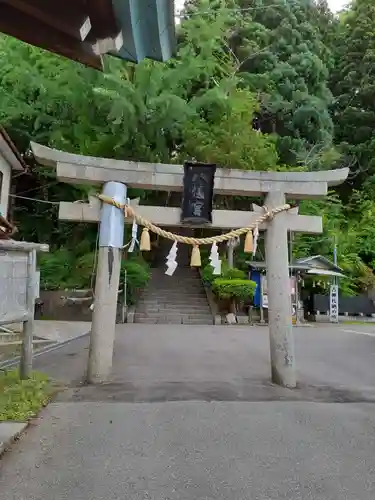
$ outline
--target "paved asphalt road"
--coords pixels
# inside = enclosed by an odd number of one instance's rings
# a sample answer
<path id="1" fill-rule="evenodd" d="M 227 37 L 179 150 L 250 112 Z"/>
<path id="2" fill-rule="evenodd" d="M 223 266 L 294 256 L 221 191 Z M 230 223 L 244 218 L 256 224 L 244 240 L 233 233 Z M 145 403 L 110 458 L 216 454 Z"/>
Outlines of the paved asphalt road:
<path id="1" fill-rule="evenodd" d="M 295 400 L 352 402 L 375 401 L 375 326 L 312 327 L 294 328 L 299 389 L 293 392 L 270 384 L 270 370 L 268 332 L 267 328 L 201 326 L 193 328 L 183 324 L 177 328 L 172 325 L 134 325 L 118 326 L 115 347 L 113 383 L 97 388 L 84 387 L 76 389 L 77 383 L 84 378 L 89 339 L 83 339 L 36 360 L 36 367 L 75 387 L 59 396 L 64 400 L 84 400 L 89 401 L 112 400 L 127 402 L 155 402 L 173 400 L 255 401 L 288 399 Z M 357 330 L 371 335 L 356 334 Z"/>
<path id="2" fill-rule="evenodd" d="M 294 391 L 278 388 L 269 383 L 269 365 L 267 329 L 212 327 L 188 328 L 158 325 L 146 329 L 143 324 L 118 328 L 113 381 L 98 388 L 78 387 L 87 355 L 87 338 L 37 360 L 38 366 L 72 386 L 44 411 L 38 421 L 2 460 L 0 472 L 0 500 L 116 500 L 120 499 L 191 500 L 272 500 L 373 500 L 375 496 L 375 402 L 375 335 L 374 327 L 319 327 L 295 329 L 300 387 Z"/>

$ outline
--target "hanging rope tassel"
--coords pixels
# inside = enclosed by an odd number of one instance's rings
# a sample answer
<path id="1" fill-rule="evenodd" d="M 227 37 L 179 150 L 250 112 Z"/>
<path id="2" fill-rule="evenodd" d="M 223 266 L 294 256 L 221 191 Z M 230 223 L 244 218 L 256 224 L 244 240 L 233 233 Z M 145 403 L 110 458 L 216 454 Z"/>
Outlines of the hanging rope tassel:
<path id="1" fill-rule="evenodd" d="M 140 250 L 143 251 L 150 251 L 151 249 L 150 237 L 149 230 L 148 228 L 144 227 L 142 233 L 140 243 Z"/>
<path id="2" fill-rule="evenodd" d="M 201 259 L 200 250 L 198 245 L 195 245 L 192 250 L 190 266 L 193 267 L 201 267 Z"/>
<path id="3" fill-rule="evenodd" d="M 210 258 L 209 256 L 210 263 L 213 268 L 213 275 L 217 275 L 216 276 L 221 274 L 221 261 L 219 257 L 218 248 L 216 243 L 215 241 L 212 245 L 211 249 Z"/>
<path id="4" fill-rule="evenodd" d="M 136 243 L 138 246 L 139 244 L 137 237 L 138 226 L 135 221 L 136 220 L 133 220 L 132 229 L 132 235 L 131 242 L 129 247 L 128 252 L 131 253 L 134 251 Z"/>
<path id="5" fill-rule="evenodd" d="M 166 275 L 171 276 L 173 275 L 178 265 L 176 260 L 177 252 L 177 242 L 174 242 L 169 253 L 167 257 L 166 266 L 167 264 L 167 269 L 165 272 Z"/>
<path id="6" fill-rule="evenodd" d="M 244 245 L 244 252 L 247 253 L 252 253 L 253 251 L 254 246 L 253 243 L 253 234 L 252 230 L 249 230 L 246 235 Z"/>
<path id="7" fill-rule="evenodd" d="M 256 225 L 254 230 L 253 239 L 253 249 L 252 253 L 254 257 L 255 256 L 257 249 L 259 233 L 259 230 L 258 225 Z"/>
<path id="8" fill-rule="evenodd" d="M 128 211 L 127 207 L 130 206 L 130 198 L 127 198 L 126 202 L 126 206 L 125 204 L 123 211 L 124 209 L 124 217 L 125 219 L 129 217 Z"/>

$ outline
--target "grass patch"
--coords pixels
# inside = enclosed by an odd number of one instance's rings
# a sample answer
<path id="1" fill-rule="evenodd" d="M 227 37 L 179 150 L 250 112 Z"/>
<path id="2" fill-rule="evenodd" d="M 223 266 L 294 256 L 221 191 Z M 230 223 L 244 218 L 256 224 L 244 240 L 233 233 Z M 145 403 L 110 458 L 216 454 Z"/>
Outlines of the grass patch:
<path id="1" fill-rule="evenodd" d="M 21 380 L 19 374 L 19 370 L 5 370 L 0 372 L 0 421 L 26 421 L 36 415 L 41 408 L 47 404 L 53 392 L 47 376 L 39 372 L 33 372 L 31 378 L 26 380 Z"/>

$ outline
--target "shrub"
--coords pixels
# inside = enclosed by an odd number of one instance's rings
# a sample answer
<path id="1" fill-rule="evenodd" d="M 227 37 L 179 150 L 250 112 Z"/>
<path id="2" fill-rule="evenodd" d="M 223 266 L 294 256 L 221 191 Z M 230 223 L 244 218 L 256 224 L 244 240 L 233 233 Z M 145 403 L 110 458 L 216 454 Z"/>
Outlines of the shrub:
<path id="1" fill-rule="evenodd" d="M 221 299 L 229 299 L 238 302 L 244 301 L 248 299 L 252 299 L 254 295 L 256 286 L 255 282 L 249 280 L 239 279 L 228 279 L 218 278 L 213 281 L 213 290 L 216 295 Z"/>
<path id="2" fill-rule="evenodd" d="M 39 263 L 41 274 L 41 287 L 48 290 L 65 289 L 84 289 L 94 287 L 95 279 L 95 252 L 90 252 L 80 256 L 76 257 L 69 251 L 65 249 L 60 249 L 50 254 L 46 254 L 41 256 Z M 150 277 L 149 266 L 139 255 L 130 255 L 128 260 L 123 259 L 121 264 L 120 285 L 123 289 L 124 275 L 125 268 L 127 272 L 127 301 L 129 305 L 134 304 L 138 293 L 147 284 Z"/>
<path id="3" fill-rule="evenodd" d="M 132 305 L 136 302 L 139 291 L 143 289 L 147 284 L 150 277 L 150 273 L 148 265 L 146 263 L 134 260 L 123 260 L 121 268 L 120 287 L 123 289 L 125 274 L 126 269 L 126 274 L 127 286 L 126 290 L 127 298 L 127 305 Z"/>
<path id="4" fill-rule="evenodd" d="M 65 282 L 65 287 L 71 289 L 82 289 L 91 288 L 93 285 L 96 271 L 95 266 L 97 264 L 95 254 L 94 252 L 90 252 L 74 259 L 74 264 L 72 272 L 70 276 L 68 276 Z"/>
<path id="5" fill-rule="evenodd" d="M 240 269 L 234 268 L 229 268 L 227 263 L 224 260 L 222 263 L 222 268 L 220 276 L 213 274 L 213 268 L 209 263 L 204 267 L 202 273 L 202 280 L 204 285 L 211 287 L 213 283 L 216 279 L 220 278 L 228 280 L 246 280 L 246 273 Z"/>
<path id="6" fill-rule="evenodd" d="M 55 290 L 66 286 L 67 280 L 71 277 L 74 265 L 74 261 L 72 253 L 69 250 L 62 248 L 54 252 L 39 255 L 38 261 L 41 273 L 41 289 Z"/>
<path id="7" fill-rule="evenodd" d="M 77 257 L 70 251 L 64 248 L 60 248 L 52 253 L 40 255 L 39 264 L 41 276 L 41 288 L 49 290 L 63 289 L 67 288 L 72 289 L 80 289 L 92 287 L 95 256 L 94 252 L 90 252 Z"/>
<path id="8" fill-rule="evenodd" d="M 214 268 L 209 264 L 208 264 L 203 268 L 202 273 L 202 280 L 204 285 L 210 287 L 211 287 L 212 283 L 218 276 L 213 275 L 213 270 Z"/>
<path id="9" fill-rule="evenodd" d="M 221 276 L 223 279 L 232 280 L 246 280 L 246 273 L 242 270 L 235 268 L 231 268 L 228 267 L 224 268 Z"/>
<path id="10" fill-rule="evenodd" d="M 202 246 L 200 247 L 200 251 L 202 266 L 205 267 L 208 265 L 209 265 L 209 258 L 211 251 L 210 247 L 206 246 Z"/>

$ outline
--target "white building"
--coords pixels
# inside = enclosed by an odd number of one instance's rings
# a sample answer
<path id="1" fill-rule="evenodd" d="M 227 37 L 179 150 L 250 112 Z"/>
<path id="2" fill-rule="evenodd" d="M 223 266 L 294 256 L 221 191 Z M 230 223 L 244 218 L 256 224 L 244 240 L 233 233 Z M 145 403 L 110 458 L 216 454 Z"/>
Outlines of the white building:
<path id="1" fill-rule="evenodd" d="M 6 132 L 3 127 L 0 126 L 0 213 L 5 217 L 7 217 L 9 205 L 9 196 L 12 178 L 16 175 L 22 174 L 25 170 L 25 164 L 20 154 Z"/>

